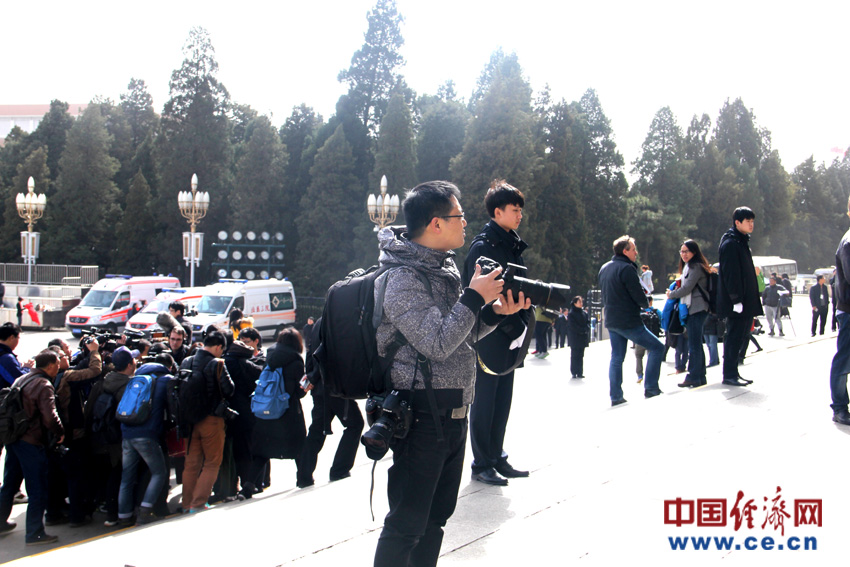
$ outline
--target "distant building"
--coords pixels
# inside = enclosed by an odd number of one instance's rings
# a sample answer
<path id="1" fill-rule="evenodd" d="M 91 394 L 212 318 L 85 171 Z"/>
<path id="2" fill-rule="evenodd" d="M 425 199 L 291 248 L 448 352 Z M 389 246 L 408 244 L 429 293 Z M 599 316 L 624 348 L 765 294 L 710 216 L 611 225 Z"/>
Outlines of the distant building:
<path id="1" fill-rule="evenodd" d="M 50 108 L 50 104 L 31 104 L 29 105 L 0 105 L 0 146 L 5 145 L 5 139 L 14 127 L 18 126 L 26 132 L 33 132 L 45 114 L 49 112 Z M 69 104 L 69 114 L 74 118 L 78 117 L 87 106 L 87 104 Z"/>

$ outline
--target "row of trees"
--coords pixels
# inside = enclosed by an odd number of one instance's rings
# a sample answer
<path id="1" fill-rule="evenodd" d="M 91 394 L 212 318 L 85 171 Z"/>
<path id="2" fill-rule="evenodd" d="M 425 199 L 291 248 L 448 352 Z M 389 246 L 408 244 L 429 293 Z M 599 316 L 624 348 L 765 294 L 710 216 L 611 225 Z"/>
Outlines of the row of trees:
<path id="1" fill-rule="evenodd" d="M 850 187 L 850 157 L 827 166 L 807 160 L 788 174 L 770 143 L 770 131 L 757 125 L 754 114 L 740 99 L 725 102 L 714 124 L 708 115 L 693 118 L 684 134 L 669 108 L 658 110 L 632 172 L 639 178 L 630 189 L 625 176 L 627 168 L 597 94 L 589 89 L 579 101 L 553 100 L 547 87 L 535 97 L 516 55 L 495 51 L 467 102 L 458 96 L 450 80 L 433 95 L 416 95 L 403 78 L 401 18 L 393 0 L 379 0 L 369 16 L 364 44 L 338 78 L 350 87 L 328 120 L 303 103 L 278 127 L 247 105 L 234 102 L 218 79 L 214 48 L 205 29 L 193 29 L 185 47 L 183 64 L 171 74 L 169 99 L 158 115 L 143 80 L 132 80 L 119 102 L 96 98 L 76 121 L 68 115 L 68 105 L 55 100 L 34 133 L 13 129 L 0 153 L 0 196 L 3 206 L 0 254 L 9 262 L 20 256 L 14 195 L 25 190 L 29 175 L 48 197 L 47 217 L 41 221 L 43 262 L 97 264 L 112 271 L 131 273 L 172 272 L 187 278 L 181 260 L 180 233 L 186 229 L 175 199 L 196 172 L 212 203 L 200 228 L 210 236 L 221 230 L 283 231 L 286 245 L 286 272 L 301 295 L 322 295 L 329 285 L 353 268 L 376 263 L 376 239 L 365 210 L 367 194 L 376 191 L 381 175 L 387 175 L 391 192 L 399 192 L 427 179 L 449 179 L 460 185 L 471 234 L 477 232 L 487 220 L 482 201 L 491 178 L 504 178 L 526 193 L 525 220 L 519 232 L 531 245 L 525 256 L 533 278 L 569 283 L 580 293 L 594 284 L 597 269 L 610 256 L 612 240 L 627 232 L 637 237 L 642 262 L 650 264 L 660 277 L 674 270 L 679 243 L 688 236 L 697 239 L 711 258 L 736 206 L 747 204 L 758 214 L 753 250 L 796 258 L 802 271 L 829 265 L 838 239 L 848 225 L 844 214 Z"/>

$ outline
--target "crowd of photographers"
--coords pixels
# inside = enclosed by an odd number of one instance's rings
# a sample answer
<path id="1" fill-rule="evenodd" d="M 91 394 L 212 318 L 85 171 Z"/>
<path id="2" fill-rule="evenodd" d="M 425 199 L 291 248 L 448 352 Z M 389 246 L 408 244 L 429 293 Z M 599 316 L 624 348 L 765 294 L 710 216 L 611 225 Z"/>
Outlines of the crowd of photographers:
<path id="1" fill-rule="evenodd" d="M 270 485 L 269 458 L 290 458 L 300 462 L 307 435 L 299 400 L 305 394 L 302 334 L 292 328 L 281 332 L 275 345 L 264 354 L 260 334 L 244 319 L 232 321 L 228 329 L 207 328 L 199 342 L 191 343 L 191 328 L 181 322 L 184 306 L 176 302 L 157 318 L 164 333 L 150 340 L 130 330 L 120 335 L 101 332 L 84 333 L 75 352 L 63 339 L 54 339 L 32 360 L 21 364 L 14 353 L 21 331 L 13 322 L 0 326 L 0 387 L 19 384 L 31 428 L 26 437 L 6 445 L 3 485 L 0 489 L 0 534 L 16 529 L 16 524 L 8 520 L 14 504 L 27 500 L 26 545 L 50 544 L 59 539 L 45 531 L 45 526 L 67 524 L 73 528 L 91 524 L 98 516 L 107 527 L 150 523 L 175 511 L 168 503 L 170 470 L 174 468 L 177 483 L 184 486 L 179 512 L 196 513 L 219 501 L 246 500 Z M 250 397 L 265 366 L 282 369 L 287 393 L 291 395 L 289 417 L 255 426 Z M 133 376 L 152 376 L 149 414 L 139 423 L 127 424 L 113 418 Z M 194 410 L 197 416 L 189 419 L 186 407 L 179 410 L 174 383 L 182 379 L 185 384 L 196 373 L 208 401 Z M 307 443 L 307 465 L 298 469 L 298 486 L 313 485 L 312 475 L 321 444 Z M 357 445 L 345 463 L 335 463 L 331 481 L 349 476 Z M 26 480 L 27 497 L 18 491 Z M 359 438 L 360 429 L 346 437 Z"/>

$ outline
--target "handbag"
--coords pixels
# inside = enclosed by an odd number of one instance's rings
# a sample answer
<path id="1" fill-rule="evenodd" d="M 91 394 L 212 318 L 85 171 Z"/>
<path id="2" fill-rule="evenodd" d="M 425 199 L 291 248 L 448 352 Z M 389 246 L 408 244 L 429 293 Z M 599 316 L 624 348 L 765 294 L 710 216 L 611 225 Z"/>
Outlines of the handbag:
<path id="1" fill-rule="evenodd" d="M 678 335 L 683 334 L 685 330 L 680 317 L 680 304 L 676 303 L 673 307 L 673 312 L 670 318 L 670 320 L 667 330 L 666 328 L 667 334 Z"/>

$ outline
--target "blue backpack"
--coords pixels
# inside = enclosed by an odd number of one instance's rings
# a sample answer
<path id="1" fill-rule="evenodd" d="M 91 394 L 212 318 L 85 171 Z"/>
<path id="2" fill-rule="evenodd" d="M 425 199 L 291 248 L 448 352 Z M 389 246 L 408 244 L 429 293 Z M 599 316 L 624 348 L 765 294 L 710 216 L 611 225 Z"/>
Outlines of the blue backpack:
<path id="1" fill-rule="evenodd" d="M 282 367 L 272 370 L 266 365 L 257 381 L 255 390 L 252 395 L 251 410 L 258 419 L 271 420 L 280 418 L 289 407 L 289 394 L 285 392 Z"/>
<path id="2" fill-rule="evenodd" d="M 115 417 L 120 422 L 126 425 L 140 425 L 145 423 L 149 419 L 152 409 L 152 394 L 155 381 L 155 377 L 148 375 L 136 375 L 131 378 L 127 385 L 123 396 L 118 404 Z"/>

